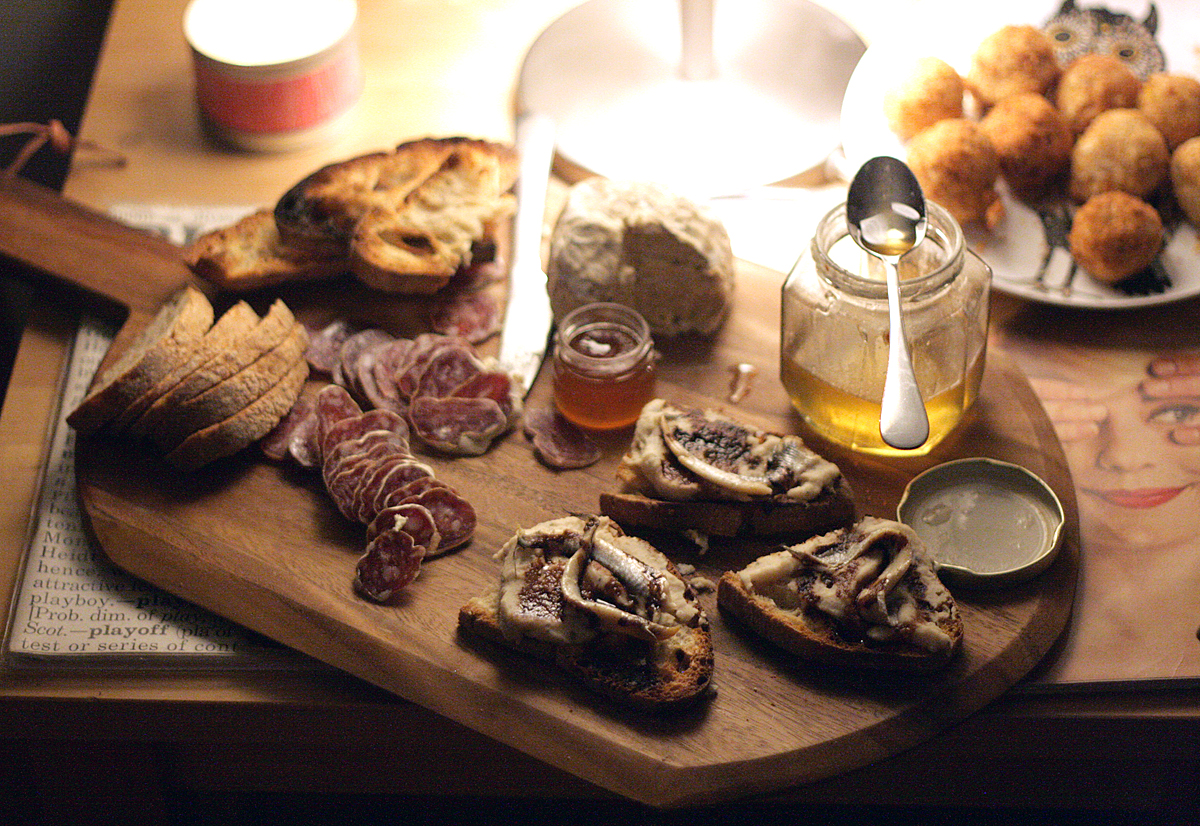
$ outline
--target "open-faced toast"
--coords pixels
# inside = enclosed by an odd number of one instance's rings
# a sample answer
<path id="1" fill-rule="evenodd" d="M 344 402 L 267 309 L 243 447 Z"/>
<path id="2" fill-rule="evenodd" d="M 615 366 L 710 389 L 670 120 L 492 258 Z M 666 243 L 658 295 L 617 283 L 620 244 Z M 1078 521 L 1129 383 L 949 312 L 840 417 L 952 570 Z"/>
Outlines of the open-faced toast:
<path id="1" fill-rule="evenodd" d="M 568 516 L 519 531 L 497 554 L 501 568 L 497 585 L 460 608 L 460 629 L 554 664 L 594 690 L 632 706 L 661 709 L 697 699 L 710 684 L 714 660 L 708 620 L 695 595 L 673 564 L 648 542 L 626 534 L 608 518 Z"/>
<path id="2" fill-rule="evenodd" d="M 600 494 L 600 511 L 626 526 L 658 530 L 687 530 L 719 536 L 792 534 L 809 535 L 849 524 L 854 519 L 855 507 L 850 486 L 838 468 L 806 447 L 798 437 L 772 434 L 744 424 L 716 411 L 685 409 L 656 398 L 645 406 L 636 426 L 632 443 L 617 471 L 619 490 Z"/>
<path id="3" fill-rule="evenodd" d="M 722 611 L 737 618 L 749 629 L 803 659 L 868 668 L 908 671 L 934 671 L 947 665 L 961 647 L 964 629 L 954 599 L 938 579 L 924 545 L 912 529 L 898 522 L 868 517 L 855 524 L 764 555 L 741 570 L 726 572 L 718 583 L 718 603 Z"/>

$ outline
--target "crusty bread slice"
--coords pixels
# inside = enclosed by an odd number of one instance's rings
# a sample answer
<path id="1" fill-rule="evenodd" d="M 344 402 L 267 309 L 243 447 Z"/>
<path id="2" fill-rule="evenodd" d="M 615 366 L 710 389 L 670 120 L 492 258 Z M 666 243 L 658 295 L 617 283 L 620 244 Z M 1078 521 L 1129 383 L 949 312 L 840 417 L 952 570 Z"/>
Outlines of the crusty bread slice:
<path id="1" fill-rule="evenodd" d="M 702 628 L 681 628 L 671 647 L 669 656 L 646 656 L 651 650 L 645 642 L 615 633 L 588 644 L 555 644 L 525 636 L 518 639 L 507 638 L 501 629 L 496 609 L 498 594 L 493 590 L 469 600 L 459 611 L 459 627 L 469 633 L 556 666 L 590 688 L 623 704 L 646 709 L 663 709 L 696 700 L 708 685 L 712 677 L 714 658 L 711 637 L 707 624 Z"/>
<path id="2" fill-rule="evenodd" d="M 140 418 L 153 402 L 167 393 L 194 370 L 228 348 L 237 338 L 243 335 L 260 320 L 257 314 L 245 301 L 239 301 L 223 313 L 201 339 L 188 357 L 152 388 L 141 396 L 118 415 L 113 423 L 113 430 L 124 430 Z"/>
<path id="3" fill-rule="evenodd" d="M 308 376 L 308 366 L 305 358 L 299 358 L 277 384 L 255 401 L 227 419 L 191 434 L 165 456 L 166 460 L 175 467 L 187 471 L 195 470 L 215 460 L 229 456 L 254 443 L 272 429 L 293 406 Z"/>
<path id="4" fill-rule="evenodd" d="M 296 321 L 291 311 L 282 300 L 276 300 L 265 315 L 254 325 L 213 357 L 193 370 L 167 393 L 155 400 L 129 428 L 130 433 L 140 436 L 151 434 L 172 410 L 239 372 L 279 345 L 291 334 Z"/>
<path id="5" fill-rule="evenodd" d="M 279 345 L 264 354 L 245 368 L 201 393 L 174 406 L 161 419 L 149 436 L 164 452 L 171 450 L 191 434 L 229 418 L 256 401 L 279 382 L 293 367 L 296 361 L 303 358 L 309 339 L 306 329 L 301 323 L 295 323 L 291 331 Z"/>
<path id="6" fill-rule="evenodd" d="M 305 177 L 286 192 L 275 205 L 274 217 L 283 242 L 295 249 L 325 255 L 345 254 L 352 234 L 359 219 L 372 207 L 396 208 L 402 205 L 408 194 L 437 170 L 455 147 L 474 140 L 462 137 L 424 138 L 403 143 L 390 152 L 371 153 L 328 165 Z"/>
<path id="7" fill-rule="evenodd" d="M 806 660 L 870 669 L 915 672 L 936 671 L 946 666 L 961 648 L 965 628 L 952 598 L 939 581 L 922 548 L 917 550 L 915 563 L 901 575 L 888 598 L 888 614 L 927 621 L 930 629 L 923 637 L 937 640 L 921 646 L 900 633 L 891 639 L 873 638 L 862 630 L 865 612 L 850 583 L 861 574 L 849 568 L 840 577 L 836 565 L 811 572 L 789 584 L 751 586 L 754 577 L 747 572 L 773 557 L 790 553 L 786 548 L 764 556 L 741 571 L 727 571 L 718 582 L 718 604 L 720 609 L 772 643 Z M 807 548 L 832 547 L 863 525 L 900 525 L 868 517 L 851 528 L 835 531 L 805 543 Z M 892 536 L 905 535 L 919 544 L 910 530 L 902 526 L 890 532 Z M 831 600 L 847 603 L 839 609 L 827 608 Z M 928 603 L 936 603 L 936 611 Z"/>
<path id="8" fill-rule="evenodd" d="M 68 416 L 67 421 L 78 433 L 86 435 L 97 431 L 112 421 L 123 411 L 152 389 L 178 366 L 186 361 L 213 323 L 214 310 L 207 297 L 197 289 L 187 286 L 177 293 L 162 306 L 148 325 L 113 363 L 95 378 L 89 394 Z"/>
<path id="9" fill-rule="evenodd" d="M 856 507 L 851 489 L 845 477 L 840 477 L 835 488 L 824 490 L 812 500 L 801 501 L 780 496 L 749 501 L 709 500 L 669 501 L 651 498 L 637 493 L 601 492 L 599 507 L 601 513 L 628 527 L 667 531 L 692 531 L 720 537 L 786 535 L 807 536 L 847 525 L 855 521 Z"/>
<path id="10" fill-rule="evenodd" d="M 284 242 L 275 223 L 273 210 L 263 209 L 250 214 L 232 225 L 201 235 L 187 250 L 186 257 L 194 272 L 220 289 L 232 292 L 253 290 L 286 283 L 314 281 L 328 279 L 349 271 L 344 249 L 327 255 L 297 249 Z"/>

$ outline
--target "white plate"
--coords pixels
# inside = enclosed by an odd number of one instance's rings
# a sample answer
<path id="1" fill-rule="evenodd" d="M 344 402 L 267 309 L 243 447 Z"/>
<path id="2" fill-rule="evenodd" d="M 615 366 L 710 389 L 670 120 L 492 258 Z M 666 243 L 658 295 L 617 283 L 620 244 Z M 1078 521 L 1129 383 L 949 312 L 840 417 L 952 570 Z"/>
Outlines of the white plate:
<path id="1" fill-rule="evenodd" d="M 926 0 L 915 5 L 912 26 L 870 46 L 857 67 L 847 87 L 841 119 L 848 170 L 855 170 L 866 160 L 879 154 L 904 158 L 904 147 L 887 125 L 882 100 L 887 89 L 906 74 L 915 60 L 927 56 L 939 56 L 965 75 L 973 53 L 984 38 L 1006 24 L 1044 24 L 1062 5 L 1056 0 L 1010 0 L 993 4 L 966 4 L 958 0 Z M 1095 281 L 1080 268 L 1067 294 L 1055 289 L 1065 281 L 1072 259 L 1062 247 L 1053 251 L 1044 282 L 1050 289 L 1039 287 L 1036 276 L 1050 248 L 1040 219 L 1034 211 L 1001 189 L 1008 216 L 993 233 L 977 227 L 966 227 L 967 242 L 993 269 L 993 284 L 999 290 L 1039 302 L 1097 309 L 1133 308 L 1174 302 L 1200 294 L 1200 245 L 1195 229 L 1186 223 L 1174 228 L 1160 259 L 1171 285 L 1162 292 L 1134 296 Z M 1157 37 L 1166 57 L 1168 71 L 1200 75 L 1200 15 L 1195 14 L 1194 0 L 1157 0 Z M 1150 4 L 1128 0 L 1079 0 L 1080 7 L 1102 6 L 1143 19 Z"/>

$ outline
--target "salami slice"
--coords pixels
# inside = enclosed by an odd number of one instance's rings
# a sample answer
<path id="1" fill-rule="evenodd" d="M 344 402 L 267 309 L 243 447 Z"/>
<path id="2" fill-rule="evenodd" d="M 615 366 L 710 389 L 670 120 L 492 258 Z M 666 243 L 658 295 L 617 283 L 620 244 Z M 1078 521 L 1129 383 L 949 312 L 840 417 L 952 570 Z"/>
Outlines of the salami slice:
<path id="1" fill-rule="evenodd" d="M 407 421 L 394 412 L 387 410 L 371 410 L 346 417 L 335 422 L 319 433 L 322 457 L 330 453 L 339 443 L 360 437 L 372 431 L 383 430 L 393 433 L 407 445 L 410 437 L 409 427 Z"/>
<path id="2" fill-rule="evenodd" d="M 480 455 L 487 451 L 493 440 L 508 430 L 507 418 L 497 402 L 487 398 L 461 398 L 457 397 L 437 398 L 422 396 L 413 400 L 409 410 L 409 419 L 414 432 L 427 445 L 436 450 L 455 455 Z"/>
<path id="3" fill-rule="evenodd" d="M 289 456 L 301 467 L 310 468 L 320 465 L 320 448 L 317 437 L 318 418 L 314 407 L 297 425 L 293 432 L 288 447 Z"/>
<path id="4" fill-rule="evenodd" d="M 476 513 L 468 501 L 451 488 L 445 487 L 435 487 L 409 498 L 398 504 L 418 504 L 426 508 L 432 516 L 437 527 L 440 539 L 434 555 L 440 555 L 465 545 L 472 538 L 477 522 Z"/>
<path id="5" fill-rule="evenodd" d="M 344 341 L 358 330 L 343 319 L 336 319 L 318 331 L 309 330 L 310 336 L 305 355 L 311 368 L 328 375 L 332 375 L 339 361 L 341 347 Z"/>
<path id="6" fill-rule="evenodd" d="M 557 469 L 576 469 L 592 465 L 602 457 L 601 446 L 550 406 L 526 410 L 523 419 L 524 433 L 531 441 L 537 456 L 544 464 Z"/>
<path id="7" fill-rule="evenodd" d="M 395 464 L 386 475 L 377 482 L 375 497 L 371 505 L 373 512 L 378 513 L 393 505 L 398 504 L 416 491 L 407 490 L 412 484 L 436 481 L 433 468 L 413 458 L 407 461 Z M 438 486 L 445 484 L 437 481 Z"/>
<path id="8" fill-rule="evenodd" d="M 395 454 L 395 446 L 381 442 L 364 451 L 347 455 L 333 466 L 327 465 L 324 470 L 324 479 L 327 490 L 341 514 L 352 521 L 361 521 L 358 514 L 359 503 L 356 499 L 356 492 L 364 478 L 374 472 L 379 463 L 386 461 Z"/>
<path id="9" fill-rule="evenodd" d="M 345 389 L 336 384 L 325 385 L 318 393 L 316 398 L 317 432 L 317 441 L 322 456 L 327 436 L 338 422 L 361 415 L 363 411 Z"/>
<path id="10" fill-rule="evenodd" d="M 356 565 L 355 589 L 366 598 L 377 603 L 386 603 L 417 577 L 426 549 L 417 544 L 411 534 L 394 528 L 381 533 L 367 545 L 366 550 Z"/>
<path id="11" fill-rule="evenodd" d="M 397 453 L 380 459 L 369 472 L 364 474 L 353 493 L 353 499 L 358 521 L 369 524 L 381 509 L 378 503 L 386 501 L 386 492 L 392 488 L 417 479 L 432 477 L 434 472 L 432 468 L 406 454 Z"/>
<path id="12" fill-rule="evenodd" d="M 373 405 L 380 409 L 389 409 L 401 415 L 406 414 L 407 404 L 401 399 L 398 387 L 398 379 L 405 369 L 414 344 L 412 339 L 399 338 L 394 341 L 378 345 L 373 349 L 372 380 L 369 387 L 364 387 Z"/>
<path id="13" fill-rule="evenodd" d="M 449 296 L 438 305 L 431 320 L 432 327 L 436 332 L 460 337 L 473 344 L 481 343 L 500 331 L 501 305 L 497 297 L 490 291 L 481 291 L 461 292 Z"/>
<path id="14" fill-rule="evenodd" d="M 359 375 L 358 362 L 363 353 L 375 345 L 395 338 L 389 332 L 376 328 L 368 328 L 351 335 L 342 343 L 339 354 L 339 362 L 333 374 L 334 380 L 348 389 L 360 402 L 364 401 L 362 388 L 358 384 Z"/>
<path id="15" fill-rule="evenodd" d="M 504 413 L 509 427 L 513 427 L 521 411 L 521 401 L 516 389 L 512 376 L 507 373 L 496 370 L 485 370 L 468 379 L 451 393 L 451 396 L 469 398 L 489 398 L 496 402 Z"/>
<path id="16" fill-rule="evenodd" d="M 389 530 L 401 530 L 411 535 L 415 543 L 424 547 L 427 555 L 435 553 L 440 539 L 435 520 L 428 509 L 416 503 L 409 503 L 392 507 L 380 512 L 368 526 L 366 536 L 368 544 L 379 535 Z"/>
<path id="17" fill-rule="evenodd" d="M 438 349 L 427 362 L 422 373 L 413 398 L 425 396 L 440 398 L 454 395 L 454 390 L 483 371 L 483 366 L 472 348 L 463 344 L 449 344 Z"/>
<path id="18" fill-rule="evenodd" d="M 276 461 L 282 461 L 289 458 L 289 448 L 293 435 L 307 418 L 315 422 L 315 397 L 310 394 L 301 394 L 288 412 L 273 429 L 260 439 L 259 446 L 264 455 Z"/>
<path id="19" fill-rule="evenodd" d="M 403 372 L 398 376 L 397 387 L 400 398 L 406 401 L 411 400 L 416 392 L 427 364 L 437 353 L 443 347 L 466 344 L 463 340 L 435 333 L 419 334 L 414 340 Z"/>

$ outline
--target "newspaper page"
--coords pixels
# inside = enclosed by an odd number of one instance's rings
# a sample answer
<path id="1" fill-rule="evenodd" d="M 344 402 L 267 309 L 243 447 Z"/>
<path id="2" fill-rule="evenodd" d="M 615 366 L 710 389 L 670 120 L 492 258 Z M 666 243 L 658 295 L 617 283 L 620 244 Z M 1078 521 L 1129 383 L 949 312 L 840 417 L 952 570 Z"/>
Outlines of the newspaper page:
<path id="1" fill-rule="evenodd" d="M 172 668 L 195 665 L 234 668 L 311 667 L 312 661 L 269 640 L 132 577 L 111 564 L 84 529 L 74 474 L 74 432 L 65 422 L 67 414 L 84 398 L 91 380 L 116 331 L 100 321 L 87 317 L 81 320 L 62 382 L 62 395 L 28 543 L 22 575 L 14 597 L 7 640 L 10 665 L 23 666 L 103 663 L 107 667 L 126 665 L 142 668 L 155 664 Z M 234 220 L 249 211 L 245 208 L 193 210 L 140 206 L 113 210 L 124 221 L 159 232 L 178 243 L 186 243 L 198 233 Z"/>

